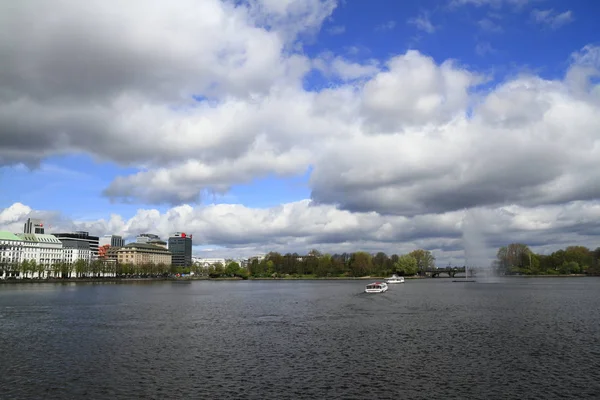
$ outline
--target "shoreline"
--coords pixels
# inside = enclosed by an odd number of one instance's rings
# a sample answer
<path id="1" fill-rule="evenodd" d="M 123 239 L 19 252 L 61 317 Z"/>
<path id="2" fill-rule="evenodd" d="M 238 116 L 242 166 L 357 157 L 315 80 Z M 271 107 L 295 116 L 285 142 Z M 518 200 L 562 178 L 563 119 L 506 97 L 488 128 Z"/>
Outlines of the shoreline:
<path id="1" fill-rule="evenodd" d="M 0 280 L 0 285 L 5 284 L 29 284 L 52 283 L 136 283 L 159 282 L 180 282 L 203 281 L 276 281 L 282 280 L 289 281 L 313 281 L 320 280 L 324 281 L 355 280 L 359 280 L 363 281 L 370 280 L 382 280 L 386 277 L 367 276 L 363 277 L 316 277 L 312 276 L 284 277 L 250 277 L 246 279 L 238 277 L 225 277 L 213 278 L 202 276 L 203 277 L 167 278 L 78 278 L 54 279 L 4 279 Z M 504 275 L 499 278 L 553 278 L 594 277 L 594 275 L 578 274 L 569 274 L 567 275 Z M 407 280 L 436 279 L 448 279 L 451 277 L 436 277 L 436 278 L 416 276 L 410 277 L 403 277 Z"/>

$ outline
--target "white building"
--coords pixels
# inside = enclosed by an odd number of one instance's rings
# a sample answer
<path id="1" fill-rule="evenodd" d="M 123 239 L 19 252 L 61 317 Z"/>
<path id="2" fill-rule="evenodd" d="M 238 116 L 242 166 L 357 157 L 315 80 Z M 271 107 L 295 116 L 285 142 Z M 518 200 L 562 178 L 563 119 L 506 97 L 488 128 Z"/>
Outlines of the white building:
<path id="1" fill-rule="evenodd" d="M 62 242 L 53 235 L 43 234 L 24 233 L 15 235 L 22 240 L 21 254 L 19 262 L 28 261 L 34 261 L 39 266 L 44 267 L 33 272 L 28 276 L 33 278 L 51 276 L 57 276 L 58 272 L 54 270 L 54 267 L 63 261 L 63 247 Z"/>
<path id="2" fill-rule="evenodd" d="M 76 272 L 72 266 L 60 270 L 65 264 L 73 266 L 79 260 L 84 260 L 86 264 L 92 262 L 94 258 L 92 247 L 88 242 L 76 239 L 59 239 L 53 235 L 45 234 L 24 233 L 14 234 L 0 230 L 0 279 L 13 278 L 36 278 L 59 277 L 74 277 Z M 115 276 L 116 272 L 114 266 L 111 268 L 104 266 L 99 270 L 90 271 L 93 276 L 102 277 Z M 29 262 L 31 268 L 23 270 L 23 261 Z"/>
<path id="3" fill-rule="evenodd" d="M 17 276 L 18 271 L 15 271 L 15 265 L 20 262 L 20 259 L 22 251 L 22 240 L 14 234 L 0 230 L 0 279 L 5 279 L 8 277 Z"/>
<path id="4" fill-rule="evenodd" d="M 78 260 L 83 260 L 87 263 L 91 262 L 93 258 L 93 254 L 89 245 L 89 243 L 76 240 L 65 240 L 61 240 L 63 247 L 63 261 L 68 264 L 74 264 Z"/>
<path id="5" fill-rule="evenodd" d="M 122 247 L 125 245 L 123 237 L 118 235 L 105 235 L 99 238 L 99 247 L 101 247 L 105 245 L 108 245 L 112 247 Z"/>
<path id="6" fill-rule="evenodd" d="M 193 257 L 192 260 L 192 264 L 195 265 L 202 267 L 200 268 L 208 269 L 209 267 L 219 263 L 223 265 L 224 268 L 227 264 L 225 258 L 197 258 Z"/>

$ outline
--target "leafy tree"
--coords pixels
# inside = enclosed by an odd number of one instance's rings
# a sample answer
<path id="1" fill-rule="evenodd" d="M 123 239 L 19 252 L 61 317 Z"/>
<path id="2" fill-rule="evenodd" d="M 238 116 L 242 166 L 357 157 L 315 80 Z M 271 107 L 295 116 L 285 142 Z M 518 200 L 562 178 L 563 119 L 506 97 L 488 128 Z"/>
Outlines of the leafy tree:
<path id="1" fill-rule="evenodd" d="M 240 271 L 240 265 L 236 262 L 230 262 L 227 266 L 225 270 L 225 274 L 232 277 L 239 275 Z"/>
<path id="2" fill-rule="evenodd" d="M 417 268 L 420 273 L 428 269 L 435 268 L 435 258 L 431 252 L 427 250 L 421 249 L 417 249 L 408 254 L 415 259 L 417 263 Z"/>
<path id="3" fill-rule="evenodd" d="M 569 262 L 573 262 L 577 263 L 580 268 L 580 272 L 584 272 L 592 265 L 593 259 L 593 254 L 587 247 L 581 246 L 570 246 L 565 249 L 565 261 Z"/>
<path id="4" fill-rule="evenodd" d="M 318 258 L 318 262 L 317 266 L 315 270 L 315 275 L 321 277 L 329 276 L 333 274 L 333 264 L 331 255 L 326 254 Z"/>
<path id="5" fill-rule="evenodd" d="M 86 261 L 83 259 L 77 259 L 74 264 L 75 271 L 77 277 L 83 277 L 87 274 L 88 270 L 88 266 Z"/>
<path id="6" fill-rule="evenodd" d="M 31 269 L 31 261 L 27 260 L 23 260 L 23 261 L 19 267 L 19 272 L 26 278 L 29 273 L 29 272 Z"/>
<path id="7" fill-rule="evenodd" d="M 531 255 L 532 253 L 526 244 L 514 243 L 506 247 L 502 247 L 498 250 L 497 257 L 500 272 L 509 273 L 518 272 L 520 268 L 522 268 L 526 266 L 530 268 L 532 264 Z"/>
<path id="8" fill-rule="evenodd" d="M 350 271 L 353 276 L 363 276 L 370 275 L 373 267 L 372 258 L 370 254 L 366 252 L 357 252 L 352 255 L 350 262 Z"/>
<path id="9" fill-rule="evenodd" d="M 400 256 L 394 266 L 397 272 L 402 275 L 408 276 L 415 275 L 418 271 L 418 266 L 416 258 L 409 254 Z"/>

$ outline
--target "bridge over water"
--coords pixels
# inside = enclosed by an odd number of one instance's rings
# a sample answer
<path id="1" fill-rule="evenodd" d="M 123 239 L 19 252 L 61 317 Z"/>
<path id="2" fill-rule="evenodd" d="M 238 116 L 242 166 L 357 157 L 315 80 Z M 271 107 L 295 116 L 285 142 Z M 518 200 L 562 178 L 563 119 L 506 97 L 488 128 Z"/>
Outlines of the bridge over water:
<path id="1" fill-rule="evenodd" d="M 467 268 L 463 267 L 454 267 L 436 268 L 432 268 L 421 271 L 419 275 L 428 275 L 433 278 L 438 277 L 442 274 L 446 274 L 453 279 L 457 273 L 465 273 Z"/>

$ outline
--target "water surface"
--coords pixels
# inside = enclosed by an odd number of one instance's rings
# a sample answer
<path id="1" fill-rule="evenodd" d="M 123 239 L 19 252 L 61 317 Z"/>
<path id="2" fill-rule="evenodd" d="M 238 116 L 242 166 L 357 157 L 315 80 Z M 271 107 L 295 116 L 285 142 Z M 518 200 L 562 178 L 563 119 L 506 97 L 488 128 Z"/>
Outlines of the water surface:
<path id="1" fill-rule="evenodd" d="M 469 399 L 488 398 L 521 399 L 597 398 L 600 388 L 600 278 L 511 278 L 489 283 L 454 283 L 449 279 L 408 280 L 405 284 L 392 285 L 386 294 L 364 294 L 364 281 L 250 281 L 228 282 L 197 281 L 187 284 L 167 282 L 112 284 L 28 284 L 0 285 L 0 385 L 3 399 L 124 398 L 170 399 L 189 398 L 282 399 L 362 399 L 367 398 L 398 399 Z"/>

